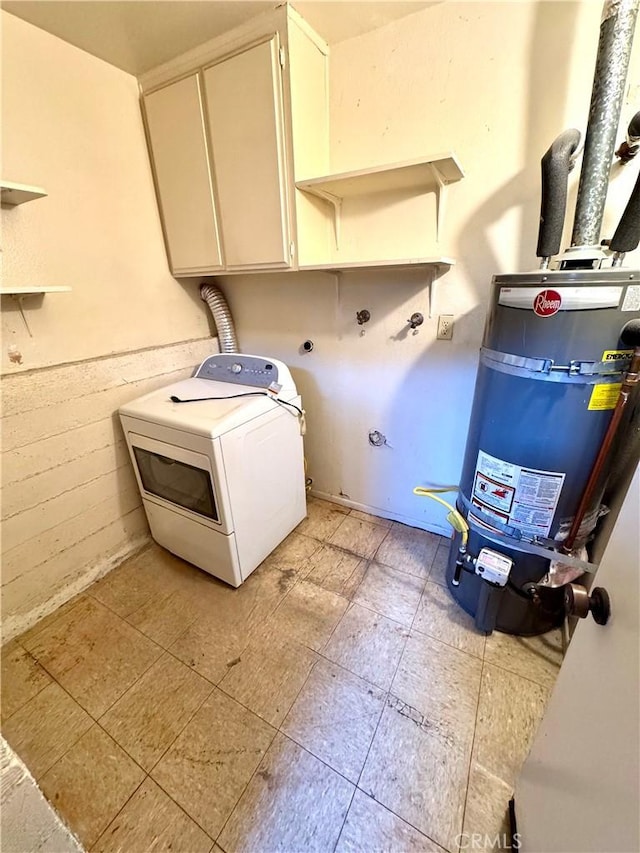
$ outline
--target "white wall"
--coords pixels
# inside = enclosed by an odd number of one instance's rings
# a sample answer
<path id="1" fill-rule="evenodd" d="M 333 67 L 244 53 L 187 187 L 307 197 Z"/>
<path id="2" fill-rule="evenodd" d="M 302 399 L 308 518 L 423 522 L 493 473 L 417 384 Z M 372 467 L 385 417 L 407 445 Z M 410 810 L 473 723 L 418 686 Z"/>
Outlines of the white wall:
<path id="1" fill-rule="evenodd" d="M 2 16 L 2 177 L 8 181 L 43 186 L 49 196 L 2 212 L 4 260 L 3 287 L 71 285 L 72 294 L 52 294 L 26 300 L 23 307 L 34 337 L 28 335 L 13 299 L 2 297 L 2 372 L 13 372 L 209 335 L 209 326 L 195 289 L 177 285 L 168 270 L 138 100 L 137 81 L 132 76 L 3 11 Z M 21 366 L 8 360 L 8 348 L 12 343 L 22 355 Z"/>
<path id="2" fill-rule="evenodd" d="M 279 357 L 292 366 L 309 414 L 306 451 L 315 489 L 429 529 L 447 530 L 442 509 L 411 494 L 414 485 L 427 482 L 457 483 L 462 461 L 477 359 L 492 274 L 534 268 L 538 218 L 540 158 L 555 136 L 570 125 L 585 130 L 601 13 L 600 3 L 467 3 L 455 2 L 438 5 L 331 48 L 331 170 L 341 171 L 453 149 L 458 155 L 467 177 L 450 188 L 442 253 L 457 258 L 457 266 L 438 282 L 436 312 L 455 314 L 454 341 L 435 341 L 436 319 L 427 320 L 417 336 L 406 335 L 406 322 L 412 311 L 428 312 L 428 291 L 418 273 L 345 273 L 339 282 L 327 273 L 227 278 L 224 289 L 233 309 L 243 349 Z M 637 163 L 622 170 L 615 166 L 604 231 L 611 235 L 636 178 Z M 640 89 L 640 38 L 635 44 L 622 127 L 638 107 Z M 385 432 L 390 446 L 372 448 L 367 441 L 370 428 Z M 354 312 L 368 308 L 373 318 L 360 338 Z M 307 337 L 316 343 L 313 353 L 303 356 L 298 348 Z M 578 170 L 571 177 L 574 198 Z"/>
<path id="3" fill-rule="evenodd" d="M 6 13 L 2 13 L 3 152 L 2 177 L 7 180 L 44 186 L 49 197 L 3 211 L 4 287 L 69 285 L 73 293 L 48 295 L 23 302 L 32 335 L 27 332 L 14 300 L 2 296 L 3 442 L 3 556 L 2 589 L 3 639 L 7 639 L 70 597 L 148 538 L 148 530 L 116 415 L 118 405 L 154 388 L 190 374 L 190 369 L 218 346 L 209 337 L 209 321 L 194 284 L 183 288 L 168 272 L 139 107 L 135 78 Z M 21 354 L 21 365 L 8 360 L 9 346 Z"/>

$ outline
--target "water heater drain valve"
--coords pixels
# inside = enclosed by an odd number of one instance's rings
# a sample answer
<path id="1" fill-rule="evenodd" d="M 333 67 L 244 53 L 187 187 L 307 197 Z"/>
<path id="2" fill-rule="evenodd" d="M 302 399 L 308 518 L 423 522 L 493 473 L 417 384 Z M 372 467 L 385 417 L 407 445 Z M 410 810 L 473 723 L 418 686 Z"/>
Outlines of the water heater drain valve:
<path id="1" fill-rule="evenodd" d="M 488 548 L 482 548 L 479 553 L 475 563 L 475 573 L 484 580 L 494 585 L 502 587 L 506 585 L 513 565 L 513 560 L 505 555 Z"/>

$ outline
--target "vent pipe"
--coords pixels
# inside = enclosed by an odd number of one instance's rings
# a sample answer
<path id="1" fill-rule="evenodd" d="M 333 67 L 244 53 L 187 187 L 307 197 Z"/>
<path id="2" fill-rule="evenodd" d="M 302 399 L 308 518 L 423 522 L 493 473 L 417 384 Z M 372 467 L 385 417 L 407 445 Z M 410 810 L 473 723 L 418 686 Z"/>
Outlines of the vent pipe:
<path id="1" fill-rule="evenodd" d="M 207 303 L 213 317 L 219 341 L 220 351 L 224 353 L 232 353 L 239 352 L 238 343 L 233 318 L 223 293 L 218 287 L 212 284 L 204 283 L 200 286 L 201 299 Z"/>
<path id="2" fill-rule="evenodd" d="M 593 246 L 599 243 L 610 170 L 618 127 L 635 25 L 638 12 L 639 0 L 606 0 L 604 5 L 589 115 L 571 244 L 575 246 Z"/>

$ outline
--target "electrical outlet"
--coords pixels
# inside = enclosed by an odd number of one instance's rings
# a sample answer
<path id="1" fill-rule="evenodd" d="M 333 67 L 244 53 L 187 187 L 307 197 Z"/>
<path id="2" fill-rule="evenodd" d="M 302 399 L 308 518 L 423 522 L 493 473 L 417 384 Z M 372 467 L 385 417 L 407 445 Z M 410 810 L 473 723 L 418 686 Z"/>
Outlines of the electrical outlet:
<path id="1" fill-rule="evenodd" d="M 454 315 L 443 314 L 438 316 L 437 335 L 437 340 L 451 340 L 453 336 Z"/>

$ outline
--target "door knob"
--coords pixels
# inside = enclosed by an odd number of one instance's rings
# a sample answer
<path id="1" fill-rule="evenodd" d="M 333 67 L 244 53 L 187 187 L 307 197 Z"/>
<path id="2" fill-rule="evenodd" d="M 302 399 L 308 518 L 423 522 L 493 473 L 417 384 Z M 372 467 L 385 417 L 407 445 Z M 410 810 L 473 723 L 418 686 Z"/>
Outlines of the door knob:
<path id="1" fill-rule="evenodd" d="M 585 587 L 578 584 L 569 584 L 565 587 L 564 598 L 565 611 L 567 615 L 585 618 L 591 613 L 596 623 L 600 625 L 606 625 L 611 614 L 610 599 L 606 589 L 599 587 L 595 587 L 590 594 Z"/>

